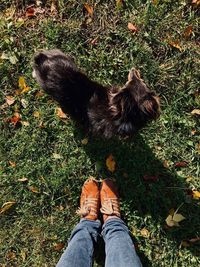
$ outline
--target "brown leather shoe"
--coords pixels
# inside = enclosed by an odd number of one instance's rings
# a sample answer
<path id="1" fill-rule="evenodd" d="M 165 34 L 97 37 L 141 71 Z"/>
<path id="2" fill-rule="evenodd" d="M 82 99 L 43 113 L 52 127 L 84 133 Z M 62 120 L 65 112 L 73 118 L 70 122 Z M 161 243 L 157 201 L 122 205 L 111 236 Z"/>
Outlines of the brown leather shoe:
<path id="1" fill-rule="evenodd" d="M 103 215 L 103 217 L 104 223 L 108 218 L 115 217 L 121 217 L 120 212 L 120 208 L 119 197 L 116 185 L 114 183 L 111 179 L 106 179 L 102 181 L 102 186 L 100 192 L 101 208 L 100 210 Z"/>
<path id="2" fill-rule="evenodd" d="M 90 178 L 86 180 L 82 188 L 82 191 L 80 199 L 80 207 L 77 213 L 83 218 L 91 220 L 97 220 L 99 211 L 100 201 L 100 197 L 98 183 L 94 178 Z"/>

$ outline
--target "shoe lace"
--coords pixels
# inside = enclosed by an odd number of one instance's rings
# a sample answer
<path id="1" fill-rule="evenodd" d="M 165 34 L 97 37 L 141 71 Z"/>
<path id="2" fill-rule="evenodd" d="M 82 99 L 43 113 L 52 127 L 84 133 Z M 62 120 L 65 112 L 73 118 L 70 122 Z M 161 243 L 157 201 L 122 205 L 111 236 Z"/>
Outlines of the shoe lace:
<path id="1" fill-rule="evenodd" d="M 108 199 L 104 199 L 104 202 L 100 210 L 102 214 L 111 215 L 115 215 L 119 217 L 120 217 L 119 198 L 118 200 L 118 198 L 106 198 Z"/>
<path id="2" fill-rule="evenodd" d="M 81 207 L 78 208 L 77 213 L 79 215 L 83 217 L 84 217 L 90 214 L 90 215 L 97 216 L 97 205 L 98 199 L 96 198 L 86 198 L 81 206 Z"/>

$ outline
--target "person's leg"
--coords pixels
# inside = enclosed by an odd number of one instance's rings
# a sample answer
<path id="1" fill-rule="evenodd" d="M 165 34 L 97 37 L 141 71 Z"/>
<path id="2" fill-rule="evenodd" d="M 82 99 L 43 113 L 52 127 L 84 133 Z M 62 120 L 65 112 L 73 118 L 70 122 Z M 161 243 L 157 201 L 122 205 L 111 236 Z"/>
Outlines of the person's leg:
<path id="1" fill-rule="evenodd" d="M 105 267 L 141 267 L 142 265 L 138 256 L 136 253 L 132 240 L 129 234 L 129 231 L 127 227 L 123 221 L 119 218 L 111 218 L 113 219 L 108 219 L 103 226 L 102 236 L 103 236 L 105 242 L 106 258 Z"/>
<path id="2" fill-rule="evenodd" d="M 79 267 L 77 266 L 86 267 L 91 267 L 93 262 L 93 257 L 94 245 L 97 241 L 98 236 L 101 228 L 101 224 L 99 220 L 93 221 L 95 220 L 90 220 L 82 219 L 78 225 L 76 226 L 71 235 L 69 243 L 67 248 L 64 252 L 59 261 L 57 265 L 57 267 Z"/>
<path id="3" fill-rule="evenodd" d="M 104 222 L 102 234 L 105 242 L 106 258 L 105 267 L 141 267 L 142 265 L 139 258 L 136 253 L 132 240 L 129 234 L 129 230 L 125 224 L 120 218 L 120 209 L 118 192 L 116 187 L 112 180 L 107 179 L 102 182 L 102 187 L 100 192 L 101 206 L 101 212 L 103 215 L 103 220 Z"/>
<path id="4" fill-rule="evenodd" d="M 89 179 L 83 184 L 82 191 L 80 201 L 80 208 L 78 212 L 81 216 L 81 222 L 77 225 L 73 231 L 67 248 L 61 257 L 56 267 L 91 267 L 93 262 L 92 258 L 93 256 L 94 244 L 97 240 L 98 235 L 101 227 L 100 221 L 97 220 L 98 216 L 100 200 L 98 182 L 93 179 Z"/>

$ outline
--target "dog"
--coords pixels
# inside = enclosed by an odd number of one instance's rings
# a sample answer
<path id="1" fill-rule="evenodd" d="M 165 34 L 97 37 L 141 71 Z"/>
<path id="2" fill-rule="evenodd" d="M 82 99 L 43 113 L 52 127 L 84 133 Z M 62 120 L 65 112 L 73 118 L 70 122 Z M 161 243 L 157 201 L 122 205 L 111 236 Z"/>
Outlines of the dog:
<path id="1" fill-rule="evenodd" d="M 82 72 L 78 69 L 72 57 L 66 55 L 59 50 L 54 49 L 38 52 L 33 59 L 33 76 L 46 93 L 52 96 L 59 104 L 64 112 L 69 114 L 76 120 L 80 122 L 91 132 L 95 135 L 103 136 L 105 138 L 110 138 L 114 136 L 132 136 L 150 121 L 156 119 L 160 113 L 160 104 L 159 97 L 145 85 L 144 81 L 141 79 L 139 71 L 133 68 L 129 71 L 128 80 L 122 88 L 104 86 L 90 79 Z"/>

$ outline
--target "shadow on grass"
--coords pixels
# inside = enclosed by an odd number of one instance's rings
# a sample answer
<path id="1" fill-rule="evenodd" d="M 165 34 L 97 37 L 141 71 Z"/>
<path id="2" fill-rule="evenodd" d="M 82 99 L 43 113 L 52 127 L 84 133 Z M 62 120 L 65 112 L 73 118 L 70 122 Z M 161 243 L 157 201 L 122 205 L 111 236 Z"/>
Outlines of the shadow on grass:
<path id="1" fill-rule="evenodd" d="M 151 220 L 157 224 L 161 225 L 161 230 L 164 236 L 176 242 L 178 248 L 180 245 L 181 241 L 190 239 L 196 237 L 200 227 L 199 225 L 200 211 L 194 200 L 188 198 L 187 190 L 187 185 L 183 179 L 177 175 L 175 169 L 170 170 L 164 167 L 162 162 L 154 155 L 151 149 L 145 142 L 141 135 L 137 135 L 131 140 L 105 140 L 92 138 L 84 148 L 91 161 L 96 164 L 97 174 L 101 178 L 113 177 L 116 181 L 118 185 L 121 198 L 123 203 L 122 208 L 122 213 L 127 215 L 124 219 L 126 223 L 135 219 L 130 215 L 135 213 L 143 219 L 146 216 L 151 216 Z M 176 209 L 181 206 L 180 213 L 187 217 L 185 221 L 181 222 L 181 227 L 167 228 L 165 220 L 168 215 L 171 208 Z M 116 172 L 112 174 L 107 171 L 105 167 L 105 159 L 111 152 L 117 164 Z M 159 177 L 154 181 L 145 181 L 144 175 Z M 147 259 L 144 258 L 144 255 L 140 255 L 144 266 L 151 266 Z M 188 247 L 196 256 L 198 252 L 197 245 Z M 82 133 L 76 130 L 75 137 L 81 140 L 83 137 Z M 139 225 L 143 227 L 146 225 L 142 226 L 141 220 Z"/>

